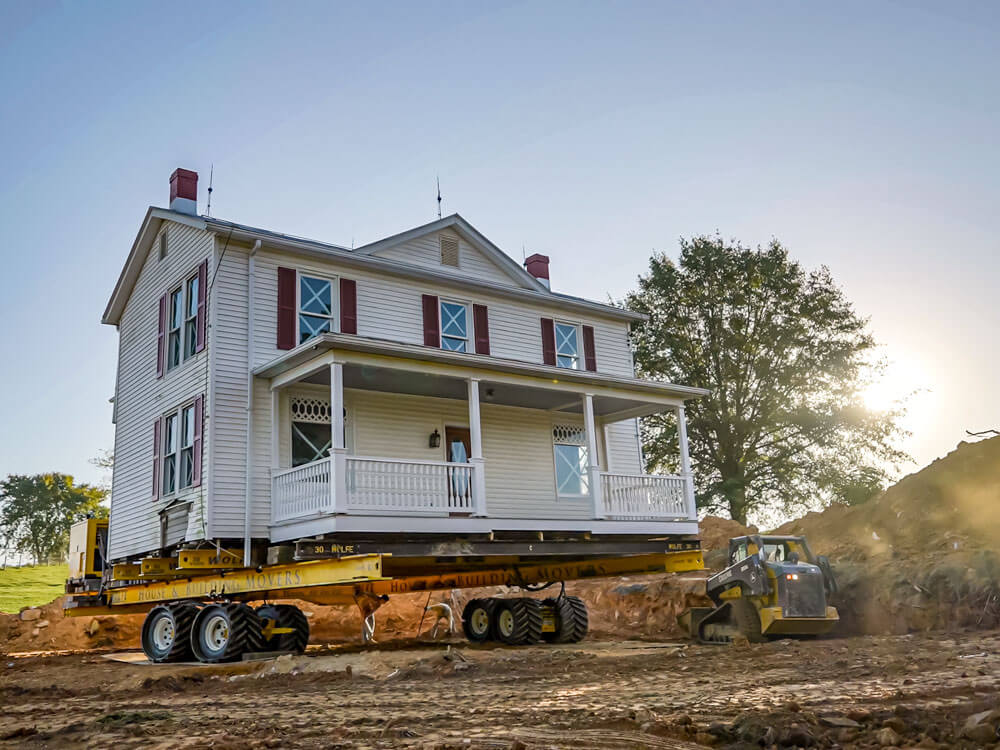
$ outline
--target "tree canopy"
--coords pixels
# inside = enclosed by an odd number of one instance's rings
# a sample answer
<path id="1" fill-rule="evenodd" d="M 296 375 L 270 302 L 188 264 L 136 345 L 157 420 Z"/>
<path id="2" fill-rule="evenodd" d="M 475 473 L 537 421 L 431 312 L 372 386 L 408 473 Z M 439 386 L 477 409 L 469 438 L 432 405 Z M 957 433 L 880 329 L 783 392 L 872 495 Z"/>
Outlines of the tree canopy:
<path id="1" fill-rule="evenodd" d="M 66 548 L 69 530 L 73 523 L 89 516 L 106 517 L 109 511 L 101 504 L 105 496 L 105 490 L 84 484 L 76 485 L 72 476 L 56 473 L 29 476 L 10 475 L 0 483 L 0 531 L 8 546 L 20 552 L 28 553 L 39 563 L 54 555 L 63 553 Z"/>
<path id="2" fill-rule="evenodd" d="M 789 512 L 834 501 L 857 502 L 883 489 L 890 467 L 908 458 L 898 447 L 900 407 L 880 414 L 864 408 L 861 393 L 884 370 L 866 320 L 857 315 L 825 267 L 806 272 L 775 239 L 766 248 L 751 249 L 713 235 L 681 240 L 678 263 L 661 253 L 652 256 L 648 273 L 640 277 L 638 289 L 627 297 L 628 307 L 649 315 L 649 321 L 633 326 L 637 370 L 641 377 L 709 388 L 711 395 L 687 403 L 687 431 L 699 506 L 713 512 L 723 511 L 742 523 L 763 513 Z M 643 439 L 650 470 L 676 470 L 676 424 L 666 415 L 643 420 Z"/>

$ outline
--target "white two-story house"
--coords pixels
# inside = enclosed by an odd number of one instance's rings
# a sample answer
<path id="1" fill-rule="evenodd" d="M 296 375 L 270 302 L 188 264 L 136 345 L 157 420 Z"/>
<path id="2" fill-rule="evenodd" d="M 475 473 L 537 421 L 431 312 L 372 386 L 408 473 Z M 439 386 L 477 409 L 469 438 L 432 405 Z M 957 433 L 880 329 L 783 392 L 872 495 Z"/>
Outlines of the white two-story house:
<path id="1" fill-rule="evenodd" d="M 148 209 L 102 320 L 118 328 L 120 344 L 114 405 L 115 460 L 108 558 L 119 562 L 184 545 L 222 543 L 256 561 L 269 545 L 303 539 L 444 538 L 498 539 L 528 532 L 538 538 L 659 538 L 698 533 L 684 426 L 684 402 L 707 391 L 635 378 L 627 329 L 642 317 L 627 310 L 551 291 L 547 257 L 535 254 L 519 265 L 457 214 L 351 250 L 197 214 L 197 174 L 179 168 L 170 178 L 170 207 Z M 666 410 L 679 416 L 680 476 L 644 475 L 637 419 Z"/>

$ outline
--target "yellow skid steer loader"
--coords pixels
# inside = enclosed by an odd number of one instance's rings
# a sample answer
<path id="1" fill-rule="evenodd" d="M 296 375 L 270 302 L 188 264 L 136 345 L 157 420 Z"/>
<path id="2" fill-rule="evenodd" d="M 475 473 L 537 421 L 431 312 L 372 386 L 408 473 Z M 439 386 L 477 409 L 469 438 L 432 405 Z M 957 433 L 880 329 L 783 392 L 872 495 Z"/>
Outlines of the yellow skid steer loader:
<path id="1" fill-rule="evenodd" d="M 729 567 L 708 579 L 706 589 L 715 606 L 691 608 L 680 614 L 678 621 L 691 637 L 705 643 L 726 643 L 741 635 L 751 642 L 761 642 L 773 637 L 825 634 L 832 630 L 839 620 L 837 610 L 827 604 L 827 596 L 836 592 L 836 584 L 828 558 L 813 555 L 803 536 L 767 536 L 756 534 L 731 539 L 729 543 Z"/>

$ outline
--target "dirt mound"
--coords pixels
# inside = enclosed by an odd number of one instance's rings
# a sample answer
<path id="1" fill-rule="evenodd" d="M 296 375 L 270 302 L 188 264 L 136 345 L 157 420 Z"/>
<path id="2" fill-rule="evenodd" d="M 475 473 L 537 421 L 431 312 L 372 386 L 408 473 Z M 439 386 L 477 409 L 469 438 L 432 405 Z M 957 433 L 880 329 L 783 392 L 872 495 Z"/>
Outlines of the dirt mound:
<path id="1" fill-rule="evenodd" d="M 867 633 L 898 633 L 934 629 L 1000 627 L 1000 437 L 969 444 L 961 442 L 955 451 L 895 484 L 879 497 L 854 507 L 835 506 L 782 525 L 776 533 L 805 534 L 814 552 L 831 557 L 842 590 L 836 602 L 841 610 L 844 631 Z"/>
<path id="2" fill-rule="evenodd" d="M 64 650 L 85 650 L 101 648 L 130 648 L 138 646 L 141 627 L 144 615 L 135 615 L 88 617 L 66 617 L 63 612 L 63 596 L 41 607 L 27 609 L 18 614 L 0 613 L 0 653 Z"/>

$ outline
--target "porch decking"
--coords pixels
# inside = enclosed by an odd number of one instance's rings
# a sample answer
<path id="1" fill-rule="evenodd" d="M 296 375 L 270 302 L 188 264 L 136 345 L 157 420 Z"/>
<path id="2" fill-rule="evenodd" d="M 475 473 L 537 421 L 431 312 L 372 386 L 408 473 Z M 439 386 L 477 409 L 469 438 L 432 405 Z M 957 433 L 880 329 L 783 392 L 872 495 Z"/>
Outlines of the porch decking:
<path id="1" fill-rule="evenodd" d="M 339 514 L 368 515 L 459 517 L 489 517 L 489 502 L 474 489 L 485 485 L 473 475 L 486 469 L 482 464 L 418 461 L 386 458 L 343 456 L 343 482 L 336 482 L 336 456 L 275 472 L 272 481 L 272 525 L 277 526 L 293 521 Z M 688 521 L 697 519 L 689 480 L 682 476 L 637 475 L 599 472 L 600 490 L 590 494 L 594 500 L 594 519 L 668 521 Z"/>

